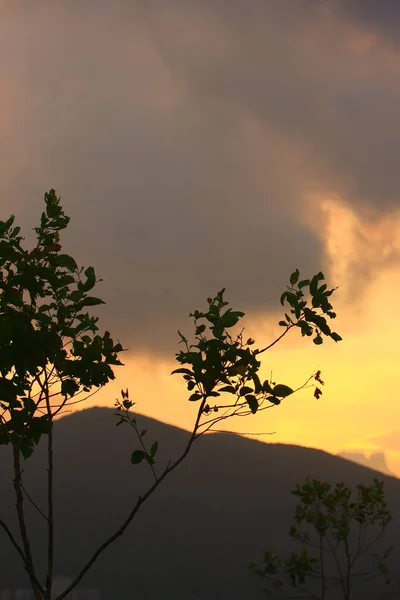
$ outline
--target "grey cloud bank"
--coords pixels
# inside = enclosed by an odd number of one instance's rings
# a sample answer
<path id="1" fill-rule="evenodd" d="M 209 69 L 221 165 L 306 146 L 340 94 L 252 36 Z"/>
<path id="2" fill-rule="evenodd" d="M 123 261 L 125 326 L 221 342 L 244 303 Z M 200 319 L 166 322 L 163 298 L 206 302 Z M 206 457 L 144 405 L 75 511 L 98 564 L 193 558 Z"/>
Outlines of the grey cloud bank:
<path id="1" fill-rule="evenodd" d="M 229 2 L 160 1 L 134 3 L 121 0 L 115 3 L 73 2 L 2 3 L 0 50 L 5 59 L 0 66 L 1 104 L 0 186 L 3 218 L 13 211 L 25 227 L 33 227 L 40 216 L 43 192 L 54 186 L 72 220 L 64 247 L 85 264 L 93 264 L 104 281 L 97 292 L 107 301 L 104 323 L 131 348 L 172 353 L 176 340 L 176 328 L 189 326 L 186 314 L 224 286 L 237 307 L 258 312 L 274 307 L 291 271 L 298 266 L 306 274 L 327 265 L 323 244 L 307 226 L 305 197 L 312 192 L 338 194 L 362 212 L 366 208 L 388 211 L 398 208 L 400 128 L 396 120 L 400 96 L 400 62 L 385 60 L 391 33 L 376 21 L 380 41 L 367 50 L 354 49 L 349 41 L 367 27 L 356 12 L 344 11 L 342 3 L 282 0 L 278 3 L 241 0 Z M 342 23 L 347 20 L 357 32 L 349 32 Z M 368 29 L 376 22 L 370 15 Z"/>

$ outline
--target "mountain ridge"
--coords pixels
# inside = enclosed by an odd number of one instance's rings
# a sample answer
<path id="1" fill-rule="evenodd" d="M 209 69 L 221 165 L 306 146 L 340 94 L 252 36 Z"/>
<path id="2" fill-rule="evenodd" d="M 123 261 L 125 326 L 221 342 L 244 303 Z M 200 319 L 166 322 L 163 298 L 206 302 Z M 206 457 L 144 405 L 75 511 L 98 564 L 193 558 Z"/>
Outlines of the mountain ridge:
<path id="1" fill-rule="evenodd" d="M 198 598 L 237 600 L 259 598 L 263 583 L 246 569 L 249 562 L 259 560 L 269 546 L 279 553 L 288 549 L 288 532 L 296 500 L 289 492 L 307 476 L 334 482 L 340 480 L 347 484 L 367 483 L 377 476 L 385 481 L 389 505 L 400 505 L 400 481 L 321 450 L 288 444 L 264 442 L 229 433 L 211 433 L 196 441 L 187 459 L 161 484 L 159 490 L 145 503 L 129 529 L 99 560 L 83 580 L 82 587 L 102 589 L 102 600 L 162 599 L 186 600 Z M 116 529 L 136 500 L 152 482 L 150 469 L 144 464 L 134 466 L 130 464 L 130 453 L 138 447 L 133 430 L 125 423 L 118 427 L 113 408 L 95 407 L 69 414 L 57 420 L 54 431 L 57 575 L 73 576 L 101 542 Z M 159 440 L 160 468 L 182 451 L 190 433 L 177 427 L 136 414 L 140 427 L 148 429 L 145 440 Z M 26 487 L 41 507 L 45 506 L 44 483 L 45 447 L 42 443 L 24 466 Z M 0 589 L 23 587 L 22 569 L 12 552 L 5 553 L 9 541 L 3 535 L 0 539 L 1 553 L 4 557 L 0 573 Z M 10 465 L 3 460 L 10 448 L 0 448 L 1 514 L 16 526 L 13 507 Z M 27 514 L 36 550 L 42 548 L 43 525 L 33 507 L 27 507 Z M 400 531 L 396 519 L 392 539 L 400 538 Z"/>

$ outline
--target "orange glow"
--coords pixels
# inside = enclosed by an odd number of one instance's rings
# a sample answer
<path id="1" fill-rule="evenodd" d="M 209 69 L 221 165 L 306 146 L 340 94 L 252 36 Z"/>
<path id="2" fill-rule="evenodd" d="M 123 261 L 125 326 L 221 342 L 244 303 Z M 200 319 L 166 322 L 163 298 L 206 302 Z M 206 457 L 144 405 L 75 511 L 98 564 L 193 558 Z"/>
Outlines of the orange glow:
<path id="1" fill-rule="evenodd" d="M 320 348 L 293 332 L 279 344 L 264 355 L 262 375 L 275 381 L 298 387 L 317 369 L 321 369 L 325 384 L 322 399 L 315 400 L 312 389 L 305 389 L 286 399 L 280 406 L 244 419 L 237 418 L 225 423 L 221 428 L 249 434 L 276 432 L 271 436 L 256 437 L 265 441 L 292 443 L 319 448 L 334 453 L 349 450 L 366 452 L 384 451 L 390 469 L 400 475 L 400 449 L 398 393 L 399 380 L 398 376 L 400 325 L 395 313 L 396 299 L 400 297 L 400 279 L 392 259 L 400 248 L 400 219 L 398 215 L 362 222 L 343 203 L 325 200 L 320 203 L 323 219 L 317 218 L 320 234 L 325 237 L 328 262 L 331 266 L 327 279 L 332 285 L 340 284 L 335 303 L 338 315 L 333 327 L 343 336 L 343 342 L 336 344 L 328 340 Z M 176 348 L 171 348 L 171 361 L 157 362 L 150 356 L 128 355 L 125 368 L 118 371 L 118 380 L 93 398 L 92 404 L 112 405 L 122 387 L 129 387 L 131 399 L 137 401 L 137 412 L 190 430 L 196 411 L 196 406 L 187 402 L 186 388 L 180 375 L 169 375 L 176 366 L 172 358 Z M 274 339 L 281 331 L 276 324 L 280 315 L 277 311 L 276 315 L 250 315 L 245 318 L 246 329 L 256 340 L 259 347 Z M 354 269 L 361 261 L 365 265 L 368 287 L 363 281 L 353 285 Z"/>

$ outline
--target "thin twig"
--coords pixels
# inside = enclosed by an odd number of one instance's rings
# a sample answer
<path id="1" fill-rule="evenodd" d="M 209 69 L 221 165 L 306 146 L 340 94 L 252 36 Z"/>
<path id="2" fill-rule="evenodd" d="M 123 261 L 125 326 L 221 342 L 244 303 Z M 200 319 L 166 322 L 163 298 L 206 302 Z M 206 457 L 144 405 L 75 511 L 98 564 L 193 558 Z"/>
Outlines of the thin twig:
<path id="1" fill-rule="evenodd" d="M 153 492 L 158 488 L 160 484 L 187 456 L 195 439 L 201 416 L 206 400 L 207 399 L 203 399 L 199 408 L 195 424 L 192 433 L 186 446 L 181 456 L 172 463 L 167 465 L 163 472 L 143 496 L 139 496 L 138 500 L 126 519 L 118 529 L 107 539 L 106 539 L 94 553 L 90 559 L 77 575 L 73 581 L 55 600 L 62 600 L 67 597 L 70 592 L 77 586 L 83 577 L 100 555 L 104 552 L 106 548 L 122 535 L 132 521 L 142 505 Z"/>
<path id="2" fill-rule="evenodd" d="M 47 494 L 48 508 L 48 552 L 47 556 L 48 562 L 46 580 L 46 594 L 49 600 L 51 600 L 52 596 L 53 565 L 54 559 L 54 513 L 53 490 L 53 476 L 54 472 L 53 453 L 53 417 L 48 394 L 47 379 L 47 373 L 45 370 L 45 388 L 47 412 L 49 421 L 47 452 L 48 462 Z"/>
<path id="3" fill-rule="evenodd" d="M 257 354 L 258 355 L 262 353 L 263 353 L 271 348 L 276 344 L 284 337 L 285 337 L 289 330 L 293 328 L 296 325 L 292 323 L 293 324 L 288 325 L 285 331 L 277 338 L 271 343 L 267 346 L 261 350 L 258 351 Z"/>
<path id="4" fill-rule="evenodd" d="M 47 521 L 48 521 L 48 517 L 45 514 L 39 507 L 32 498 L 27 491 L 25 487 L 21 481 L 21 486 L 24 493 L 33 506 L 34 506 L 41 516 Z"/>
<path id="5" fill-rule="evenodd" d="M 34 593 L 36 600 L 42 600 L 42 595 L 44 594 L 44 590 L 38 581 L 36 576 L 31 549 L 26 524 L 23 504 L 24 500 L 21 483 L 22 479 L 20 461 L 20 448 L 15 444 L 13 444 L 13 452 L 14 478 L 13 482 L 16 496 L 16 507 L 18 520 L 25 556 L 25 567 L 31 580 Z"/>
<path id="6" fill-rule="evenodd" d="M 4 530 L 8 536 L 12 544 L 20 555 L 25 565 L 27 566 L 26 556 L 25 555 L 22 549 L 18 543 L 15 539 L 11 531 L 5 522 L 1 519 L 0 520 L 0 525 Z"/>

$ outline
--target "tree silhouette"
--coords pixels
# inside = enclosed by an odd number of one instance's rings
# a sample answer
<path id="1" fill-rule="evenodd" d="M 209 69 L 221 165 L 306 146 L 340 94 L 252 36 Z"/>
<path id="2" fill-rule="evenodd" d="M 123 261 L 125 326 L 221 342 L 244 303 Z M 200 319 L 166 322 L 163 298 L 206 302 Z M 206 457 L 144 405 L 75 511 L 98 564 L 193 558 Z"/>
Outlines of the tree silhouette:
<path id="1" fill-rule="evenodd" d="M 53 452 L 53 426 L 55 417 L 67 406 L 87 398 L 114 378 L 113 367 L 122 365 L 119 356 L 124 349 L 119 341 L 115 342 L 108 331 L 99 335 L 98 318 L 90 315 L 87 309 L 104 303 L 90 294 L 98 281 L 93 267 L 80 268 L 72 257 L 61 252 L 60 233 L 70 223 L 53 189 L 45 195 L 45 210 L 36 229 L 37 243 L 31 251 L 23 249 L 20 228 L 14 226 L 14 216 L 0 223 L 0 382 L 0 444 L 11 444 L 12 450 L 15 497 L 19 531 L 18 537 L 2 519 L 0 525 L 24 564 L 36 600 L 52 600 L 54 551 Z M 321 344 L 325 335 L 337 342 L 342 338 L 329 327 L 326 318 L 336 317 L 328 298 L 335 290 L 328 290 L 321 272 L 309 280 L 299 281 L 300 274 L 297 269 L 290 277 L 290 284 L 280 298 L 289 308 L 280 324 L 283 333 L 265 348 L 255 349 L 253 339 L 244 337 L 244 330 L 232 333 L 245 313 L 227 308 L 223 290 L 208 300 L 206 311 L 191 313 L 195 328 L 193 344 L 179 332 L 182 350 L 175 355 L 180 367 L 173 372 L 182 375 L 189 392 L 189 401 L 198 403 L 198 409 L 190 438 L 180 456 L 159 473 L 156 468 L 157 440 L 147 445 L 145 434 L 129 411 L 133 404 L 126 389 L 116 403 L 117 424 L 129 423 L 138 438 L 139 446 L 130 456 L 133 465 L 146 461 L 153 472 L 154 482 L 138 499 L 118 529 L 102 543 L 76 575 L 71 583 L 55 600 L 62 600 L 75 588 L 96 560 L 126 529 L 136 516 L 140 508 L 166 478 L 186 457 L 197 438 L 221 421 L 236 416 L 245 416 L 279 405 L 283 399 L 296 391 L 287 385 L 259 379 L 260 356 L 281 340 L 290 330 L 298 328 L 303 336 L 313 336 L 314 344 Z M 36 569 L 25 514 L 25 502 L 30 502 L 39 510 L 33 499 L 26 494 L 23 483 L 23 461 L 27 461 L 44 436 L 47 447 L 47 510 L 41 512 L 46 524 L 46 576 L 41 582 Z M 300 388 L 316 380 L 314 396 L 320 397 L 322 381 L 318 370 Z"/>

